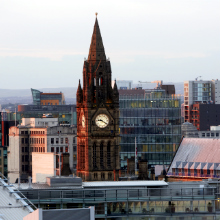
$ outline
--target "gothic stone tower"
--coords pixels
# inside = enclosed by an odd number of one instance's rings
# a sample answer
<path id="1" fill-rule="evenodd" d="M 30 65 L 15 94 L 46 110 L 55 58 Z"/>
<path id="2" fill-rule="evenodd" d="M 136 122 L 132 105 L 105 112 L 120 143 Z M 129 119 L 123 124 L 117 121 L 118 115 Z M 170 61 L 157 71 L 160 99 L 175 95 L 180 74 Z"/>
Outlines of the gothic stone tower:
<path id="1" fill-rule="evenodd" d="M 80 81 L 77 92 L 77 170 L 77 175 L 81 177 L 84 181 L 117 180 L 118 178 L 118 171 L 120 167 L 119 158 L 119 95 L 116 83 L 116 81 L 113 89 L 111 85 L 111 68 L 110 61 L 106 57 L 97 18 L 96 18 L 89 52 L 88 59 L 84 61 L 83 72 L 83 89 L 81 86 Z"/>

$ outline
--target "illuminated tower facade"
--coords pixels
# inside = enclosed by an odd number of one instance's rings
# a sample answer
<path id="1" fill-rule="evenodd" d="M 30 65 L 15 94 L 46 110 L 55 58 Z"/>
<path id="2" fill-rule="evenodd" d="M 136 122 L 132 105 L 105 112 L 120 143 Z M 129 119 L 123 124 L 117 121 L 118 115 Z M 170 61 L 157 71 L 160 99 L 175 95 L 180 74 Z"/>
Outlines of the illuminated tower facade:
<path id="1" fill-rule="evenodd" d="M 110 61 L 106 57 L 97 18 L 96 18 L 91 42 L 88 59 L 84 61 L 83 72 L 83 88 L 79 82 L 77 93 L 77 175 L 81 177 L 85 181 L 118 180 L 118 172 L 120 167 L 119 158 L 119 95 L 116 83 L 116 81 L 112 89 L 111 82 L 111 68 Z"/>

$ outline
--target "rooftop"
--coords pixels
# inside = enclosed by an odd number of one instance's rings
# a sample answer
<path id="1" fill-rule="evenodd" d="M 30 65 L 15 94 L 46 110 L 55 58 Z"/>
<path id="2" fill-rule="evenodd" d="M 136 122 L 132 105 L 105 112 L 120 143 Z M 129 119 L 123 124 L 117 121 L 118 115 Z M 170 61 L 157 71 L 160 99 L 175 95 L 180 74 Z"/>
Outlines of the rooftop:
<path id="1" fill-rule="evenodd" d="M 184 138 L 181 143 L 178 149 L 170 167 L 168 171 L 168 173 L 172 173 L 172 168 L 198 169 L 220 170 L 220 139 L 202 138 Z"/>
<path id="2" fill-rule="evenodd" d="M 25 216 L 34 211 L 17 193 L 15 193 L 11 186 L 7 184 L 4 180 L 0 178 L 0 219 L 15 220 L 22 220 Z"/>
<path id="3" fill-rule="evenodd" d="M 34 189 L 80 189 L 85 188 L 83 189 L 90 188 L 113 188 L 122 187 L 126 188 L 133 187 L 148 187 L 169 186 L 167 185 L 169 184 L 164 181 L 103 181 L 97 182 L 99 181 L 95 182 L 82 182 L 82 185 L 80 186 L 49 186 L 48 184 L 44 183 L 32 183 L 31 186 Z M 27 189 L 29 188 L 29 184 L 27 183 L 23 183 L 19 185 L 21 189 Z M 18 187 L 18 184 L 12 184 L 14 185 Z"/>

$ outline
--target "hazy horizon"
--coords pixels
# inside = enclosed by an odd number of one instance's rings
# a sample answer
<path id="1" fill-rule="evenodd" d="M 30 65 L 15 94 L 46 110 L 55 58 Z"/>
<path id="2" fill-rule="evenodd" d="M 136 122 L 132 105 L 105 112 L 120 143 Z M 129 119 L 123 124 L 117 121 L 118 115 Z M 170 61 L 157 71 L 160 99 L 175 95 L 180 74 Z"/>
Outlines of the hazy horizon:
<path id="1" fill-rule="evenodd" d="M 98 12 L 98 19 L 106 54 L 110 58 L 112 69 L 112 79 L 140 81 L 148 81 L 161 80 L 169 82 L 182 82 L 186 80 L 193 80 L 200 75 L 205 80 L 217 79 L 220 72 L 220 27 L 219 23 L 220 17 L 220 1 L 216 0 L 211 1 L 201 0 L 190 1 L 160 0 L 151 1 L 147 0 L 125 0 L 108 2 L 99 0 L 75 2 L 68 0 L 49 0 L 45 1 L 12 0 L 8 1 L 1 1 L 0 16 L 1 33 L 0 38 L 0 72 L 1 76 L 0 89 L 58 88 L 67 87 L 77 87 L 78 80 L 82 78 L 83 61 L 88 55 L 95 18 L 95 12 Z"/>

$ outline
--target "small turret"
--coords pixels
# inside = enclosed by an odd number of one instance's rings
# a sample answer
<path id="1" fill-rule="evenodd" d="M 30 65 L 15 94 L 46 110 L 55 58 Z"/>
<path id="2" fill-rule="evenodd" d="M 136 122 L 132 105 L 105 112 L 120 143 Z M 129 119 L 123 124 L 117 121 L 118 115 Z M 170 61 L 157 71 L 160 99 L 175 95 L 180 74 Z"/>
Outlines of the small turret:
<path id="1" fill-rule="evenodd" d="M 81 103 L 82 101 L 82 90 L 80 80 L 79 81 L 76 97 L 77 95 L 77 103 Z"/>
<path id="2" fill-rule="evenodd" d="M 115 102 L 119 102 L 119 94 L 116 82 L 116 79 L 114 84 L 113 91 L 113 98 Z"/>

